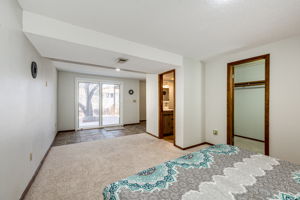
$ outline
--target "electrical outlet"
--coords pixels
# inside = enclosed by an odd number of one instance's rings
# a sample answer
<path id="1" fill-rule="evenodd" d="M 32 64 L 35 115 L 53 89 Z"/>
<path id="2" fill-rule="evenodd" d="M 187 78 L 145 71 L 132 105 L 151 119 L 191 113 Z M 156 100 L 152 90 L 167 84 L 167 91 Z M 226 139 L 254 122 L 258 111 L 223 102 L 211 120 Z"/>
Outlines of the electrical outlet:
<path id="1" fill-rule="evenodd" d="M 218 130 L 213 130 L 213 135 L 218 135 Z"/>
<path id="2" fill-rule="evenodd" d="M 31 152 L 29 158 L 31 162 L 32 160 L 32 156 L 33 158 L 32 154 Z"/>

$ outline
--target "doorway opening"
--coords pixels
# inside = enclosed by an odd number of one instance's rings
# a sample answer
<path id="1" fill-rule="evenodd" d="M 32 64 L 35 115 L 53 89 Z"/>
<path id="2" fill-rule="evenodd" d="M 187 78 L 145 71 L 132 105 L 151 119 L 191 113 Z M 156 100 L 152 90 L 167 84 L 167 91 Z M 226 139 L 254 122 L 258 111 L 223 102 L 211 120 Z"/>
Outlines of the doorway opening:
<path id="1" fill-rule="evenodd" d="M 97 81 L 95 80 L 76 80 L 76 103 L 75 107 L 76 113 L 76 130 L 84 129 L 99 128 L 111 126 L 116 126 L 121 125 L 122 121 L 121 116 L 121 84 L 119 83 Z"/>
<path id="2" fill-rule="evenodd" d="M 164 139 L 175 144 L 175 104 L 176 100 L 175 95 L 175 70 L 170 70 L 172 71 L 165 72 L 159 75 L 159 138 Z"/>
<path id="3" fill-rule="evenodd" d="M 228 63 L 227 79 L 227 144 L 234 145 L 253 152 L 269 155 L 269 87 L 270 59 L 270 55 L 269 54 L 251 58 L 230 63 Z"/>

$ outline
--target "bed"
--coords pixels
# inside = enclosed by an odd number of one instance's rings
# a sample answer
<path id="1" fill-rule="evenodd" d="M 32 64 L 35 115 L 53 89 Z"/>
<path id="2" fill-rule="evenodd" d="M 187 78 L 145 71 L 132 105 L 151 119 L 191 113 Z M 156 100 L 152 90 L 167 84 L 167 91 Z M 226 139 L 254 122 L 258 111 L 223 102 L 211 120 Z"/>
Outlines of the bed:
<path id="1" fill-rule="evenodd" d="M 234 146 L 226 145 L 216 145 L 186 155 L 145 170 L 134 175 L 111 184 L 104 188 L 103 194 L 104 200 L 139 200 L 143 199 L 152 200 L 174 199 L 193 200 L 201 199 L 208 200 L 257 199 L 282 200 L 300 200 L 300 166 L 289 162 L 258 154 L 246 151 Z"/>

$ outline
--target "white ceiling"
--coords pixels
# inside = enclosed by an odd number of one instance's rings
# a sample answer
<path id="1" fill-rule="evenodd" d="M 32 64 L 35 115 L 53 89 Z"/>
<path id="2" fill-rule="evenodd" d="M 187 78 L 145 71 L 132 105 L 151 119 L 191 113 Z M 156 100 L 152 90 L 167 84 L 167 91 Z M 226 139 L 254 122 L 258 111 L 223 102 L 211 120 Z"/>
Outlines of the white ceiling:
<path id="1" fill-rule="evenodd" d="M 193 57 L 203 60 L 224 53 L 242 48 L 263 44 L 299 34 L 300 34 L 300 0 L 108 0 L 24 0 L 19 0 L 23 9 L 60 20 L 132 41 L 169 51 L 186 56 Z"/>
<path id="2" fill-rule="evenodd" d="M 145 79 L 146 73 L 161 73 L 182 65 L 182 56 L 158 49 L 105 34 L 77 26 L 47 17 L 25 11 L 23 13 L 23 31 L 27 37 L 42 56 L 50 59 L 56 61 L 56 65 L 59 70 L 69 71 L 119 77 Z M 118 63 L 118 58 L 124 58 L 129 60 L 125 63 Z M 121 72 L 116 72 L 116 68 L 121 69 Z"/>

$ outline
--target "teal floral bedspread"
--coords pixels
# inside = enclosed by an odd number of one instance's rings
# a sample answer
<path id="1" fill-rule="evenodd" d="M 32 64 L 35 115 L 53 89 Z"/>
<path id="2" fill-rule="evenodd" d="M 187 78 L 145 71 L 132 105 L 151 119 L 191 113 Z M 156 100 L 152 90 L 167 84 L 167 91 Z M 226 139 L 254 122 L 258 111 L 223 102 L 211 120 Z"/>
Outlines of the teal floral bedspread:
<path id="1" fill-rule="evenodd" d="M 199 199 L 212 200 L 254 199 L 285 200 L 300 200 L 300 166 L 284 161 L 279 160 L 271 157 L 246 151 L 233 146 L 221 144 L 209 147 L 205 149 L 191 153 L 173 160 L 169 161 L 142 171 L 134 175 L 111 184 L 104 189 L 103 196 L 105 200 L 134 200 L 149 199 L 153 200 L 172 199 L 195 200 Z"/>

